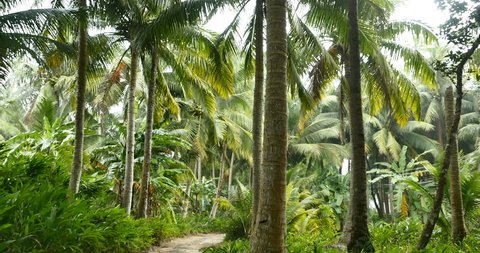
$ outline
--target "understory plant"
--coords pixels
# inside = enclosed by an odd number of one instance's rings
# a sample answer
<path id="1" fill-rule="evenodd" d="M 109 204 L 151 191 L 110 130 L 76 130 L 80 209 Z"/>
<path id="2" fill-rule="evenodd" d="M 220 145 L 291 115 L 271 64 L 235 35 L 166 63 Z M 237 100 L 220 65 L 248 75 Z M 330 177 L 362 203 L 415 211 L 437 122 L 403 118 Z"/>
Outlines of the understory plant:
<path id="1" fill-rule="evenodd" d="M 58 142 L 53 138 L 38 138 L 39 133 L 24 134 L 0 144 L 0 212 L 0 252 L 129 252 L 148 248 L 154 241 L 154 234 L 159 222 L 143 219 L 135 220 L 127 216 L 122 209 L 108 204 L 104 201 L 111 193 L 108 184 L 99 179 L 86 180 L 82 184 L 80 195 L 73 196 L 68 190 L 68 170 L 71 159 L 70 145 L 66 142 Z"/>

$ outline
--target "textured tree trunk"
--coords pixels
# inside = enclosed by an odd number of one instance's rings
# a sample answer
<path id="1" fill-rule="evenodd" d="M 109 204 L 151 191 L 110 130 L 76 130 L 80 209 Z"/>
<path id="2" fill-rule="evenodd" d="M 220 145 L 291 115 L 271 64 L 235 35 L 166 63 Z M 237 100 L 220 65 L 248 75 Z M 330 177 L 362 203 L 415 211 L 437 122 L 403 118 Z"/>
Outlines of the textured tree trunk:
<path id="1" fill-rule="evenodd" d="M 263 48 L 264 50 L 263 28 L 264 24 L 263 5 L 264 0 L 256 0 L 255 19 L 255 55 L 256 59 L 255 64 L 255 86 L 254 90 L 253 113 L 252 127 L 253 143 L 253 166 L 251 174 L 252 194 L 253 194 L 252 201 L 252 218 L 250 231 L 252 231 L 255 223 L 258 211 L 259 190 L 261 165 L 262 159 L 263 126 L 264 102 L 264 55 Z"/>
<path id="2" fill-rule="evenodd" d="M 342 232 L 342 243 L 345 243 L 349 241 L 351 236 L 351 225 L 352 227 L 351 218 L 351 212 L 350 208 L 349 208 L 346 215 L 344 224 Z M 342 56 L 342 62 L 344 63 L 345 79 L 347 83 L 347 86 L 350 81 L 351 77 L 351 68 L 349 52 L 347 50 Z M 351 159 L 348 159 L 347 164 L 347 172 L 350 173 L 351 171 Z M 350 190 L 349 194 L 351 195 L 352 193 L 352 189 L 350 186 Z M 349 126 L 352 127 L 352 125 Z"/>
<path id="3" fill-rule="evenodd" d="M 351 128 L 352 158 L 352 168 L 350 189 L 351 197 L 350 203 L 351 223 L 351 235 L 347 244 L 348 251 L 353 252 L 374 252 L 368 229 L 368 220 L 367 213 L 368 209 L 367 194 L 367 183 L 365 151 L 364 128 L 362 114 L 362 105 L 361 88 L 359 40 L 358 17 L 358 5 L 357 0 L 349 0 L 348 11 L 348 20 L 349 26 L 348 33 L 349 37 L 348 39 L 351 70 L 349 83 L 350 91 L 349 110 L 350 114 L 350 124 L 356 126 Z"/>
<path id="4" fill-rule="evenodd" d="M 126 150 L 126 161 L 124 183 L 124 192 L 122 204 L 122 207 L 125 208 L 127 214 L 130 214 L 132 205 L 133 190 L 134 176 L 134 152 L 135 138 L 134 140 L 135 127 L 134 123 L 135 119 L 135 93 L 137 77 L 138 61 L 138 52 L 133 43 L 132 42 L 131 49 L 130 84 L 129 86 L 127 116 L 127 125 Z"/>
<path id="5" fill-rule="evenodd" d="M 287 39 L 286 24 L 287 0 L 266 0 L 267 37 L 267 74 L 265 108 L 265 117 L 263 153 L 258 211 L 251 241 L 251 252 L 265 253 L 270 252 L 285 252 L 286 216 L 285 218 L 286 198 L 285 192 L 286 187 L 287 149 L 287 84 L 286 80 L 287 54 Z"/>
<path id="6" fill-rule="evenodd" d="M 458 150 L 457 135 L 452 136 L 452 145 L 451 147 L 452 151 L 450 165 L 450 197 L 452 217 L 451 216 L 452 230 L 452 239 L 454 243 L 458 243 L 462 241 L 466 235 L 466 230 L 463 212 L 463 202 L 461 190 L 461 184 L 459 167 L 458 158 Z M 450 129 L 453 120 L 454 114 L 454 96 L 452 87 L 448 87 L 446 90 L 445 99 L 445 108 L 447 121 L 445 122 Z"/>
<path id="7" fill-rule="evenodd" d="M 141 183 L 140 188 L 140 195 L 139 199 L 138 208 L 137 218 L 143 218 L 147 217 L 148 204 L 149 194 L 149 186 L 151 165 L 152 153 L 152 140 L 153 120 L 154 116 L 155 104 L 154 106 L 157 72 L 157 55 L 154 48 L 152 49 L 151 56 L 151 69 L 148 87 L 147 109 L 146 120 L 145 134 L 144 141 L 144 159 L 143 163 Z"/>
<path id="8" fill-rule="evenodd" d="M 474 53 L 480 44 L 480 35 L 472 45 L 472 47 L 465 53 L 461 57 L 461 59 L 456 69 L 456 93 L 457 93 L 455 105 L 455 111 L 452 123 L 449 129 L 449 134 L 447 140 L 445 155 L 439 174 L 439 179 L 436 193 L 433 206 L 418 242 L 416 246 L 416 250 L 421 250 L 426 247 L 430 239 L 439 216 L 445 188 L 448 168 L 450 166 L 454 143 L 456 140 L 461 113 L 463 93 L 463 73 L 464 67 L 467 62 Z"/>
<path id="9" fill-rule="evenodd" d="M 74 193 L 78 193 L 80 183 L 83 165 L 84 126 L 85 100 L 87 77 L 88 51 L 87 53 L 88 22 L 87 5 L 86 0 L 78 0 L 79 12 L 79 26 L 78 30 L 79 34 L 78 51 L 77 87 L 76 107 L 75 124 L 75 131 L 74 152 L 72 164 L 71 175 L 69 183 L 69 189 Z"/>

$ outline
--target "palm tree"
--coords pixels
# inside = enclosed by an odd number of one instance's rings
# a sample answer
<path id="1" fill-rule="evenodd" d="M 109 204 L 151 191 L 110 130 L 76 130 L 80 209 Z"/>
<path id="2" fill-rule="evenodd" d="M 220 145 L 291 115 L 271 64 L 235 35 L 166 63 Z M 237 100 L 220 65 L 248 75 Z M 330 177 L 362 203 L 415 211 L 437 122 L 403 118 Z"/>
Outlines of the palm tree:
<path id="1" fill-rule="evenodd" d="M 152 44 L 156 44 L 158 57 L 167 63 L 181 79 L 190 83 L 184 91 L 189 95 L 199 97 L 207 93 L 208 97 L 200 98 L 204 100 L 211 112 L 214 112 L 214 96 L 206 89 L 208 85 L 199 77 L 204 76 L 206 80 L 211 81 L 211 86 L 217 89 L 221 95 L 228 94 L 231 89 L 229 69 L 221 65 L 224 59 L 218 52 L 213 49 L 215 45 L 202 33 L 197 31 L 190 26 L 206 15 L 208 11 L 216 11 L 223 3 L 210 0 L 195 0 L 165 4 L 154 1 L 146 1 L 145 6 L 137 3 L 113 1 L 100 1 L 96 8 L 101 11 L 99 15 L 107 19 L 116 26 L 118 35 L 130 42 L 131 57 L 129 98 L 128 105 L 127 134 L 126 143 L 127 147 L 123 203 L 123 207 L 130 213 L 132 202 L 132 189 L 134 177 L 134 120 L 136 75 L 139 55 Z M 166 42 L 187 43 L 197 45 L 210 53 L 207 58 L 203 57 L 192 58 L 188 53 L 185 60 L 176 56 Z M 212 67 L 210 56 L 215 58 L 212 71 L 206 71 L 207 67 Z M 178 29 L 185 29 L 182 36 L 177 36 Z M 205 56 L 200 53 L 196 56 Z"/>
<path id="2" fill-rule="evenodd" d="M 380 4 L 376 1 L 366 0 L 359 6 L 360 34 L 362 42 L 360 49 L 362 54 L 362 74 L 366 93 L 370 99 L 369 108 L 370 113 L 375 115 L 381 111 L 385 105 L 392 108 L 395 119 L 403 126 L 412 114 L 418 120 L 420 116 L 420 98 L 416 87 L 403 71 L 399 70 L 391 64 L 392 60 L 403 62 L 407 72 L 431 88 L 435 87 L 435 72 L 419 51 L 405 46 L 398 43 L 398 35 L 408 32 L 423 39 L 423 43 L 431 43 L 436 41 L 436 35 L 423 25 L 413 22 L 392 22 L 388 19 L 393 10 L 394 4 L 390 1 L 384 1 Z M 346 17 L 347 1 L 315 1 L 303 0 L 302 3 L 308 4 L 310 8 L 306 15 L 306 24 L 291 27 L 301 27 L 310 25 L 319 29 L 320 35 L 315 36 L 309 35 L 309 45 L 321 44 L 318 38 L 334 42 L 332 47 L 327 50 L 317 47 L 314 67 L 309 74 L 312 78 L 310 90 L 315 99 L 321 98 L 326 87 L 334 80 L 340 78 L 341 82 L 339 89 L 339 94 L 347 94 L 344 79 L 348 78 L 340 67 L 348 68 L 348 58 L 347 35 L 348 25 Z M 304 34 L 315 34 L 310 32 Z"/>
<path id="3" fill-rule="evenodd" d="M 351 228 L 351 234 L 347 246 L 348 250 L 352 252 L 374 252 L 368 228 L 367 210 L 368 212 L 367 190 L 366 163 L 363 119 L 360 67 L 360 43 L 358 23 L 358 4 L 357 0 L 350 0 L 348 6 L 348 29 L 349 39 L 348 39 L 350 67 L 350 79 L 348 80 L 350 92 L 349 107 L 349 116 L 351 124 L 357 127 L 351 127 L 352 159 L 352 169 L 350 191 L 350 210 Z"/>
<path id="4" fill-rule="evenodd" d="M 148 83 L 147 109 L 146 120 L 145 134 L 144 147 L 144 158 L 142 172 L 142 176 L 140 188 L 140 194 L 138 206 L 138 210 L 137 217 L 142 218 L 147 217 L 148 197 L 149 176 L 151 168 L 152 146 L 151 142 L 152 140 L 152 135 L 154 115 L 154 98 L 156 86 L 157 76 L 157 62 L 158 60 L 154 46 L 151 51 L 151 62 L 150 79 Z"/>
<path id="5" fill-rule="evenodd" d="M 455 138 L 451 142 L 452 145 L 451 148 L 452 149 L 450 161 L 450 200 L 452 216 L 451 220 L 452 228 L 452 235 L 453 241 L 457 242 L 462 241 L 466 234 L 466 230 L 464 216 L 462 195 L 460 178 L 460 174 L 458 154 L 458 140 L 456 134 L 451 138 Z M 445 105 L 446 123 L 447 129 L 450 129 L 453 121 L 454 113 L 454 96 L 452 87 L 448 87 L 445 92 Z"/>
<path id="6" fill-rule="evenodd" d="M 74 154 L 72 164 L 71 175 L 69 183 L 69 188 L 73 193 L 77 193 L 79 190 L 80 183 L 83 165 L 83 156 L 84 134 L 85 92 L 86 94 L 87 76 L 88 54 L 87 50 L 88 24 L 87 4 L 86 0 L 79 0 L 77 4 L 79 9 L 78 12 L 78 33 L 79 37 L 78 42 L 78 63 L 77 82 L 76 103 L 75 126 Z"/>
<path id="7" fill-rule="evenodd" d="M 42 58 L 42 54 L 56 48 L 67 54 L 71 54 L 74 50 L 66 44 L 53 39 L 60 27 L 67 24 L 72 24 L 72 10 L 56 9 L 52 8 L 48 9 L 33 9 L 10 13 L 7 11 L 23 1 L 17 0 L 0 0 L 0 9 L 4 10 L 7 14 L 0 15 L 0 40 L 2 42 L 0 46 L 0 83 L 4 81 L 9 71 L 10 65 L 9 61 L 19 54 L 25 54 L 30 56 L 40 64 L 45 64 L 45 60 Z"/>
<path id="8" fill-rule="evenodd" d="M 480 45 L 480 37 L 476 32 L 471 30 L 477 28 L 477 24 L 475 20 L 479 18 L 477 10 L 480 8 L 476 2 L 476 7 L 471 9 L 465 8 L 458 9 L 455 4 L 448 2 L 446 5 L 455 17 L 468 17 L 460 27 L 457 22 L 447 21 L 443 27 L 445 34 L 448 34 L 448 41 L 459 46 L 459 50 L 449 55 L 449 62 L 443 65 L 443 71 L 448 75 L 454 77 L 456 89 L 456 95 L 454 115 L 448 131 L 447 142 L 445 149 L 445 157 L 442 163 L 439 174 L 439 179 L 433 205 L 423 230 L 416 247 L 417 250 L 424 249 L 430 240 L 433 230 L 438 219 L 444 194 L 448 169 L 451 164 L 452 156 L 458 132 L 458 128 L 461 116 L 462 106 L 462 99 L 464 95 L 463 87 L 464 83 L 464 69 L 465 67 Z M 454 231 L 452 235 L 455 242 L 461 242 L 465 235 L 461 229 L 461 224 L 458 231 Z M 456 221 L 458 225 L 462 222 Z M 462 203 L 457 200 L 457 204 Z"/>
<path id="9" fill-rule="evenodd" d="M 267 74 L 265 108 L 265 123 L 263 153 L 263 160 L 261 174 L 258 213 L 252 236 L 252 252 L 285 252 L 285 230 L 286 180 L 285 176 L 287 163 L 287 82 L 287 35 L 286 28 L 287 0 L 266 0 L 267 37 Z"/>
<path id="10" fill-rule="evenodd" d="M 253 198 L 252 196 L 252 213 L 251 230 L 253 229 L 258 211 L 260 180 L 261 171 L 263 134 L 264 96 L 264 41 L 263 37 L 264 23 L 264 0 L 256 0 L 255 15 L 255 58 L 255 85 L 254 92 L 252 125 L 253 145 L 253 164 L 251 176 Z"/>

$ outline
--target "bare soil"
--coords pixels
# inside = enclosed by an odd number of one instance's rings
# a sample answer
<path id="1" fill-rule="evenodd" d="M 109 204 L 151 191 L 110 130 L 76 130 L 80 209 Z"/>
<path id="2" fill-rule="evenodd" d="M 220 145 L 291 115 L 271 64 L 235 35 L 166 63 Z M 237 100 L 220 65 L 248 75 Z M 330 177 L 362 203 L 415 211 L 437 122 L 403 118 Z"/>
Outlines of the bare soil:
<path id="1" fill-rule="evenodd" d="M 185 237 L 179 238 L 174 239 L 168 242 L 163 243 L 161 246 L 156 246 L 150 249 L 147 253 L 199 253 L 201 249 L 222 243 L 225 237 L 225 234 L 211 234 L 204 234 L 190 235 Z"/>

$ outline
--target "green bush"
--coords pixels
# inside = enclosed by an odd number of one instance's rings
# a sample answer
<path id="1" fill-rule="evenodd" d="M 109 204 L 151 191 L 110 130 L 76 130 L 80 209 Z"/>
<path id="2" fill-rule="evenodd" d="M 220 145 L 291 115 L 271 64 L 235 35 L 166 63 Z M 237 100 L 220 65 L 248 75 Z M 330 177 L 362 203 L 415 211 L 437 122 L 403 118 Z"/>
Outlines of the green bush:
<path id="1" fill-rule="evenodd" d="M 243 239 L 239 239 L 241 240 L 227 241 L 226 241 L 220 245 L 216 246 L 209 247 L 202 250 L 203 253 L 245 253 L 249 252 L 250 248 L 250 244 L 249 240 Z"/>
<path id="2" fill-rule="evenodd" d="M 375 249 L 381 252 L 391 250 L 393 245 L 403 252 L 409 251 L 415 246 L 424 225 L 418 219 L 410 218 L 405 220 L 393 223 L 389 223 L 382 221 L 375 223 L 371 228 L 371 232 L 374 244 Z"/>
<path id="3" fill-rule="evenodd" d="M 137 220 L 128 217 L 122 209 L 101 204 L 93 197 L 71 196 L 67 190 L 68 182 L 68 169 L 62 161 L 50 153 L 48 149 L 41 151 L 28 151 L 1 144 L 0 149 L 0 156 L 4 162 L 0 166 L 0 225 L 0 252 L 128 252 L 144 249 L 150 246 L 153 241 L 154 230 L 156 223 L 141 219 Z"/>

